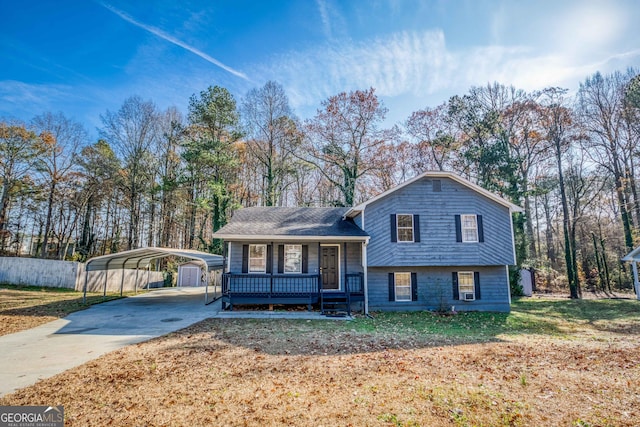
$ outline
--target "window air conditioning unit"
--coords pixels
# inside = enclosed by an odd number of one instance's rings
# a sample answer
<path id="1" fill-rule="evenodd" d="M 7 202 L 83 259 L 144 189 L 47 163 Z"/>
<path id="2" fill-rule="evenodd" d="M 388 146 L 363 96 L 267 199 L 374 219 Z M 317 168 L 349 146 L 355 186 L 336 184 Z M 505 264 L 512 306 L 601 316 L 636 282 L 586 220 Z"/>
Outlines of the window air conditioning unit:
<path id="1" fill-rule="evenodd" d="M 475 300 L 475 296 L 473 292 L 464 292 L 462 293 L 462 297 L 461 299 L 465 301 L 473 301 Z"/>

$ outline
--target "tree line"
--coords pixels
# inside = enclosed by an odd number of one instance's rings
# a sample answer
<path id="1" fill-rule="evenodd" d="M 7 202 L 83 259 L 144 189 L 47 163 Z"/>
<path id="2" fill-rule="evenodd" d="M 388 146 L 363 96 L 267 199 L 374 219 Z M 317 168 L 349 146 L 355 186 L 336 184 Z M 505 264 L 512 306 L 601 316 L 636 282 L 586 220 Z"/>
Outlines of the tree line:
<path id="1" fill-rule="evenodd" d="M 174 107 L 164 110 L 138 96 L 128 97 L 117 111 L 106 110 L 100 117 L 99 140 L 90 142 L 82 125 L 61 113 L 44 112 L 27 123 L 8 118 L 0 119 L 0 252 L 8 256 L 25 254 L 47 258 L 86 260 L 93 256 L 146 246 L 186 247 L 220 254 L 222 244 L 211 235 L 225 224 L 234 210 L 244 206 L 352 206 L 427 170 L 453 171 L 523 207 L 524 213 L 513 216 L 518 266 L 536 268 L 540 286 L 568 288 L 572 297 L 579 298 L 584 288 L 608 291 L 631 286 L 630 272 L 619 259 L 640 242 L 640 202 L 638 191 L 640 148 L 640 76 L 635 69 L 605 75 L 597 73 L 586 78 L 572 97 L 566 89 L 551 87 L 533 93 L 496 83 L 470 88 L 466 94 L 453 96 L 443 104 L 413 112 L 402 124 L 384 127 L 387 110 L 372 88 L 340 93 L 323 101 L 314 116 L 302 121 L 296 116 L 281 85 L 272 81 L 251 90 L 238 101 L 227 89 L 215 85 L 191 97 L 186 115 Z"/>

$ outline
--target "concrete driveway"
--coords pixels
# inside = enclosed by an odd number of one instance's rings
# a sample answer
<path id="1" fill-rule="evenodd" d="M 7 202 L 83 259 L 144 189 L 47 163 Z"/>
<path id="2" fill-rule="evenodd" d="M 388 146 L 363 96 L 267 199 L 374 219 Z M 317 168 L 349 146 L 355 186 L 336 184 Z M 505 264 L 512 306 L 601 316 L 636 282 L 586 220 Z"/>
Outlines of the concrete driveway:
<path id="1" fill-rule="evenodd" d="M 85 310 L 73 313 L 66 317 L 32 329 L 0 337 L 0 396 L 32 384 L 41 379 L 49 377 L 130 344 L 136 343 L 175 331 L 207 318 L 215 316 L 221 307 L 219 302 L 204 306 L 204 288 L 171 288 L 154 290 L 148 293 L 95 305 Z"/>

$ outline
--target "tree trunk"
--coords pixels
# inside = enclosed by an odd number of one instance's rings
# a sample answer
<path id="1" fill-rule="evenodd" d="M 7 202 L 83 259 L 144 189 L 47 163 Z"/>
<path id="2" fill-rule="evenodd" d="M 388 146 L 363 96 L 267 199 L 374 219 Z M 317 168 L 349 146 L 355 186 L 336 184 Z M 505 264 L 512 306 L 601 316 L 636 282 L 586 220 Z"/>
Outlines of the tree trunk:
<path id="1" fill-rule="evenodd" d="M 56 186 L 55 180 L 52 180 L 50 187 L 50 193 L 48 199 L 47 215 L 46 218 L 44 235 L 42 248 L 40 258 L 48 258 L 48 239 L 50 231 L 53 204 L 54 194 Z"/>

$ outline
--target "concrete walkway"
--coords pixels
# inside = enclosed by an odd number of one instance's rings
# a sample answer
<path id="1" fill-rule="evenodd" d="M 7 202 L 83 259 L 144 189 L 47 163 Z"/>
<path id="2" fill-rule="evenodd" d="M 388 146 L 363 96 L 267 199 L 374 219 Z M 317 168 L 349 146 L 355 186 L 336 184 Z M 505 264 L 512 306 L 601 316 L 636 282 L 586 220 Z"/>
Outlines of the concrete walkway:
<path id="1" fill-rule="evenodd" d="M 244 311 L 222 312 L 220 301 L 204 306 L 204 288 L 167 288 L 154 290 L 148 293 L 95 305 L 85 310 L 73 313 L 64 318 L 24 331 L 0 337 L 0 396 L 10 393 L 89 361 L 109 352 L 131 344 L 137 343 L 181 329 L 207 318 L 302 319 L 312 320 L 325 319 L 346 320 L 350 317 L 333 318 L 324 316 L 317 312 L 297 311 Z"/>
<path id="2" fill-rule="evenodd" d="M 73 313 L 68 316 L 32 329 L 0 337 L 0 396 L 30 385 L 41 379 L 49 377 L 86 362 L 114 350 L 175 331 L 207 318 L 215 316 L 220 308 L 219 302 L 204 306 L 204 288 L 171 288 L 154 290 L 148 293 L 95 305 L 87 309 Z"/>

